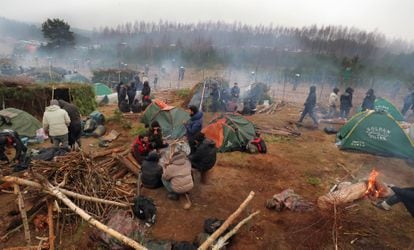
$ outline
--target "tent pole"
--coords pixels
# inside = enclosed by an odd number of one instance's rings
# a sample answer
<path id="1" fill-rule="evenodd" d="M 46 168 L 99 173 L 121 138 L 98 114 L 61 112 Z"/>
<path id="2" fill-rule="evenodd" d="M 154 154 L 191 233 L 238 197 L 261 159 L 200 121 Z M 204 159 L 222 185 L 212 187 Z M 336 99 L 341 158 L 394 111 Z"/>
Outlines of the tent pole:
<path id="1" fill-rule="evenodd" d="M 203 85 L 203 89 L 201 98 L 200 103 L 199 110 L 201 111 L 202 110 L 202 106 L 204 98 L 205 90 L 206 82 L 204 79 Z"/>

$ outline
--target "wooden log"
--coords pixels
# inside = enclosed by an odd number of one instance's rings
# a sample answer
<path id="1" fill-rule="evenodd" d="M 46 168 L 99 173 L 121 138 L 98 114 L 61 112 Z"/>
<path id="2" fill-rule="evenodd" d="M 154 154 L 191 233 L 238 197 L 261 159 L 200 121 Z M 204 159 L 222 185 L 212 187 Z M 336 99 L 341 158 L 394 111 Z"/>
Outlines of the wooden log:
<path id="1" fill-rule="evenodd" d="M 129 172 L 126 168 L 122 168 L 121 170 L 115 173 L 112 177 L 113 180 L 115 180 L 119 179 L 123 177 Z"/>
<path id="2" fill-rule="evenodd" d="M 128 153 L 126 156 L 127 159 L 134 165 L 139 169 L 141 169 L 141 167 L 137 162 L 131 153 Z"/>
<path id="3" fill-rule="evenodd" d="M 256 212 L 250 215 L 236 225 L 232 230 L 222 237 L 219 238 L 217 242 L 213 247 L 212 249 L 214 250 L 218 250 L 225 246 L 228 239 L 232 237 L 235 233 L 236 234 L 239 229 L 245 224 L 252 219 L 252 218 L 260 213 L 260 211 L 256 211 Z"/>
<path id="4" fill-rule="evenodd" d="M 204 250 L 208 249 L 211 244 L 213 244 L 216 239 L 226 230 L 241 213 L 246 207 L 248 204 L 253 198 L 255 193 L 251 191 L 247 198 L 244 201 L 233 214 L 231 214 L 217 230 L 197 249 L 202 250 Z"/>
<path id="5" fill-rule="evenodd" d="M 101 203 L 118 206 L 122 207 L 126 207 L 130 206 L 130 204 L 122 203 L 98 198 L 84 195 L 70 191 L 65 189 L 59 188 L 60 191 L 66 195 L 79 199 L 80 199 L 93 202 Z M 3 181 L 8 182 L 15 183 L 20 185 L 24 185 L 32 187 L 39 189 L 43 189 L 42 185 L 40 183 L 12 176 L 4 176 L 2 179 Z M 47 190 L 42 190 L 49 194 L 52 194 Z"/>
<path id="6" fill-rule="evenodd" d="M 48 199 L 47 201 L 48 217 L 49 235 L 49 248 L 50 250 L 54 250 L 55 248 L 55 235 L 54 231 L 53 214 L 53 202 L 50 202 Z"/>
<path id="7" fill-rule="evenodd" d="M 23 197 L 20 191 L 19 185 L 18 184 L 14 184 L 14 186 L 15 194 L 17 195 L 18 205 L 22 219 L 23 223 L 25 238 L 28 247 L 29 246 L 31 245 L 31 241 L 30 230 L 27 215 L 25 208 L 24 203 Z"/>
<path id="8" fill-rule="evenodd" d="M 118 155 L 116 157 L 123 166 L 125 167 L 131 172 L 138 176 L 140 171 L 139 170 L 139 169 L 132 164 L 128 159 L 122 156 Z"/>
<path id="9" fill-rule="evenodd" d="M 57 188 L 48 183 L 45 187 L 48 191 L 50 191 L 53 195 L 59 199 L 67 206 L 76 213 L 83 219 L 100 230 L 108 234 L 123 243 L 135 249 L 147 249 L 137 242 L 129 238 L 115 230 L 105 225 L 91 216 L 82 209 L 77 206 L 66 196 Z"/>
<path id="10" fill-rule="evenodd" d="M 118 148 L 109 149 L 94 153 L 89 156 L 93 159 L 97 159 L 95 158 L 106 156 L 114 153 L 118 153 L 123 151 L 126 149 L 123 147 L 116 147 Z"/>

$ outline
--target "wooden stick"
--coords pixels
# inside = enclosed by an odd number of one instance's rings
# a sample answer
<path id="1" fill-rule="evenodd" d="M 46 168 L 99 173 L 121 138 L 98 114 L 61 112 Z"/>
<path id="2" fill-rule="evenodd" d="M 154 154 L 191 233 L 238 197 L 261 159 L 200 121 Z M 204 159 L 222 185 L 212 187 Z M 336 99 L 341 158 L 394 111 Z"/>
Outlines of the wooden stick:
<path id="1" fill-rule="evenodd" d="M 48 200 L 47 200 L 48 216 L 49 235 L 49 248 L 50 250 L 54 250 L 55 248 L 55 235 L 54 231 L 53 214 L 53 202 L 51 202 Z"/>
<path id="2" fill-rule="evenodd" d="M 116 157 L 122 165 L 132 172 L 133 173 L 138 176 L 139 172 L 139 169 L 136 167 L 128 160 L 124 157 L 117 155 Z"/>
<path id="3" fill-rule="evenodd" d="M 127 156 L 126 154 L 126 158 L 135 166 L 139 169 L 141 169 L 141 166 L 137 163 L 135 159 L 130 152 Z"/>
<path id="4" fill-rule="evenodd" d="M 250 215 L 240 222 L 229 232 L 224 236 L 219 238 L 216 244 L 217 245 L 214 245 L 212 249 L 214 250 L 218 250 L 225 246 L 228 239 L 230 238 L 235 234 L 236 234 L 239 229 L 245 224 L 252 219 L 252 218 L 260 213 L 260 211 L 256 211 L 256 212 Z"/>
<path id="5" fill-rule="evenodd" d="M 251 191 L 247 198 L 244 201 L 234 213 L 230 215 L 220 227 L 197 249 L 199 250 L 206 250 L 231 224 L 237 218 L 252 199 L 253 198 L 255 193 Z"/>
<path id="6" fill-rule="evenodd" d="M 355 175 L 351 172 L 353 171 L 351 171 L 343 164 L 338 162 L 337 165 L 341 167 L 355 180 L 356 179 Z"/>
<path id="7" fill-rule="evenodd" d="M 137 242 L 129 238 L 115 230 L 103 224 L 97 220 L 87 213 L 82 209 L 77 206 L 66 196 L 57 188 L 48 183 L 46 187 L 52 194 L 63 202 L 67 206 L 76 213 L 83 219 L 92 225 L 106 233 L 115 238 L 121 242 L 135 249 L 145 250 L 146 248 Z"/>
<path id="8" fill-rule="evenodd" d="M 122 207 L 126 207 L 130 206 L 130 204 L 122 203 L 114 201 L 106 200 L 94 197 L 84 195 L 73 192 L 65 189 L 59 188 L 60 191 L 64 194 L 75 198 L 93 202 L 103 203 L 105 204 L 114 205 Z M 27 180 L 22 178 L 11 176 L 4 176 L 2 179 L 3 181 L 8 182 L 15 183 L 20 185 L 24 185 L 40 189 L 44 189 L 40 183 L 32 181 Z M 42 190 L 47 193 L 52 194 L 47 190 Z"/>
<path id="9" fill-rule="evenodd" d="M 18 197 L 18 205 L 22 219 L 24 229 L 25 239 L 28 247 L 29 246 L 31 245 L 31 241 L 30 230 L 27 216 L 25 208 L 24 203 L 23 197 L 20 191 L 19 185 L 15 184 L 14 183 L 14 188 L 15 192 Z"/>
<path id="10" fill-rule="evenodd" d="M 123 151 L 126 149 L 123 147 L 116 147 L 118 148 L 114 148 L 101 151 L 90 155 L 91 158 L 93 159 L 104 156 L 109 155 L 114 153 L 118 153 Z"/>

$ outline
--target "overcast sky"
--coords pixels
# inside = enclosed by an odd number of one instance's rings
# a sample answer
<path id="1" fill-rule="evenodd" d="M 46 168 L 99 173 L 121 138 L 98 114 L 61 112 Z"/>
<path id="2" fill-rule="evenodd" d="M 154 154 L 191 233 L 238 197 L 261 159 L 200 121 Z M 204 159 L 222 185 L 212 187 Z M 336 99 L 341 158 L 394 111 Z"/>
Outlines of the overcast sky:
<path id="1" fill-rule="evenodd" d="M 239 21 L 249 24 L 268 24 L 292 26 L 302 26 L 314 24 L 323 25 L 331 24 L 336 25 L 352 26 L 370 31 L 377 30 L 391 37 L 397 37 L 409 40 L 414 40 L 414 0 L 349 0 L 345 1 L 333 0 L 189 0 L 64 0 L 0 0 L 0 16 L 23 21 L 41 22 L 49 17 L 57 17 L 65 19 L 70 24 L 75 27 L 88 29 L 138 20 L 157 21 L 161 19 L 174 21 L 193 22 L 211 20 L 221 20 L 230 22 Z"/>

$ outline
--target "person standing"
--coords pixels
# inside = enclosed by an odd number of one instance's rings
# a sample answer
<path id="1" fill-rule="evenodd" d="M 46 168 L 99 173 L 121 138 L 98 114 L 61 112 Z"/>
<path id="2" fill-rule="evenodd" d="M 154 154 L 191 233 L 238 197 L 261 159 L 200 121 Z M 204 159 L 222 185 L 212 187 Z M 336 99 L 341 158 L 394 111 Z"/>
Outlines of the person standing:
<path id="1" fill-rule="evenodd" d="M 318 126 L 318 122 L 316 116 L 314 112 L 314 108 L 316 105 L 316 86 L 312 86 L 311 85 L 309 94 L 304 104 L 305 107 L 298 122 L 301 123 L 306 115 L 309 114 L 309 115 L 312 119 L 314 123 L 314 127 L 316 127 Z"/>
<path id="2" fill-rule="evenodd" d="M 156 90 L 158 81 L 158 76 L 156 73 L 154 76 L 154 81 L 153 82 L 154 86 L 154 90 Z"/>
<path id="3" fill-rule="evenodd" d="M 203 123 L 203 114 L 201 111 L 200 112 L 196 106 L 191 105 L 189 108 L 190 117 L 189 121 L 184 122 L 184 125 L 186 129 L 186 134 L 191 150 L 191 152 L 194 152 L 195 148 L 194 136 L 198 133 L 201 132 Z"/>
<path id="4" fill-rule="evenodd" d="M 338 109 L 336 109 L 339 98 L 338 96 L 339 90 L 339 89 L 335 87 L 329 97 L 329 109 L 328 118 L 334 118 L 336 116 L 337 110 Z"/>
<path id="5" fill-rule="evenodd" d="M 69 133 L 68 127 L 71 121 L 68 114 L 65 110 L 60 108 L 59 103 L 57 100 L 54 99 L 50 101 L 50 106 L 46 107 L 46 111 L 44 112 L 43 119 L 43 128 L 46 134 L 50 136 L 53 142 L 53 147 L 59 147 L 61 143 L 63 148 L 68 148 L 68 131 Z"/>
<path id="6" fill-rule="evenodd" d="M 414 91 L 408 94 L 408 95 L 404 97 L 404 102 L 403 106 L 401 110 L 402 115 L 405 116 L 405 115 L 410 108 L 412 109 L 414 102 Z"/>
<path id="7" fill-rule="evenodd" d="M 232 98 L 237 100 L 239 98 L 240 92 L 240 88 L 238 87 L 238 83 L 236 82 L 235 81 L 234 85 L 231 90 L 231 96 Z"/>
<path id="8" fill-rule="evenodd" d="M 352 104 L 353 92 L 355 91 L 350 87 L 348 87 L 345 91 L 345 93 L 340 96 L 340 110 L 341 118 L 345 119 L 348 118 L 349 113 L 353 105 Z"/>
<path id="9" fill-rule="evenodd" d="M 375 97 L 374 91 L 373 89 L 369 89 L 366 93 L 366 95 L 362 103 L 361 108 L 362 111 L 369 110 L 373 110 L 375 105 L 374 106 L 375 102 L 376 96 Z"/>
<path id="10" fill-rule="evenodd" d="M 136 93 L 136 85 L 135 81 L 131 81 L 128 85 L 127 90 L 128 100 L 129 108 L 131 109 L 132 106 L 135 99 Z"/>
<path id="11" fill-rule="evenodd" d="M 150 92 L 151 94 L 151 89 L 148 81 L 145 81 L 142 89 L 141 96 L 142 94 L 142 99 L 143 109 L 144 109 L 151 103 Z"/>
<path id="12" fill-rule="evenodd" d="M 68 129 L 68 143 L 70 147 L 75 148 L 75 146 L 76 142 L 80 148 L 81 142 L 80 144 L 81 130 L 81 118 L 80 113 L 78 107 L 61 99 L 57 102 L 59 102 L 59 106 L 63 109 L 68 113 L 70 119 L 70 123 Z"/>
<path id="13" fill-rule="evenodd" d="M 211 110 L 213 112 L 217 112 L 219 108 L 220 104 L 219 102 L 220 96 L 220 94 L 219 89 L 217 84 L 213 84 L 212 87 L 211 93 L 210 94 L 212 99 Z"/>

